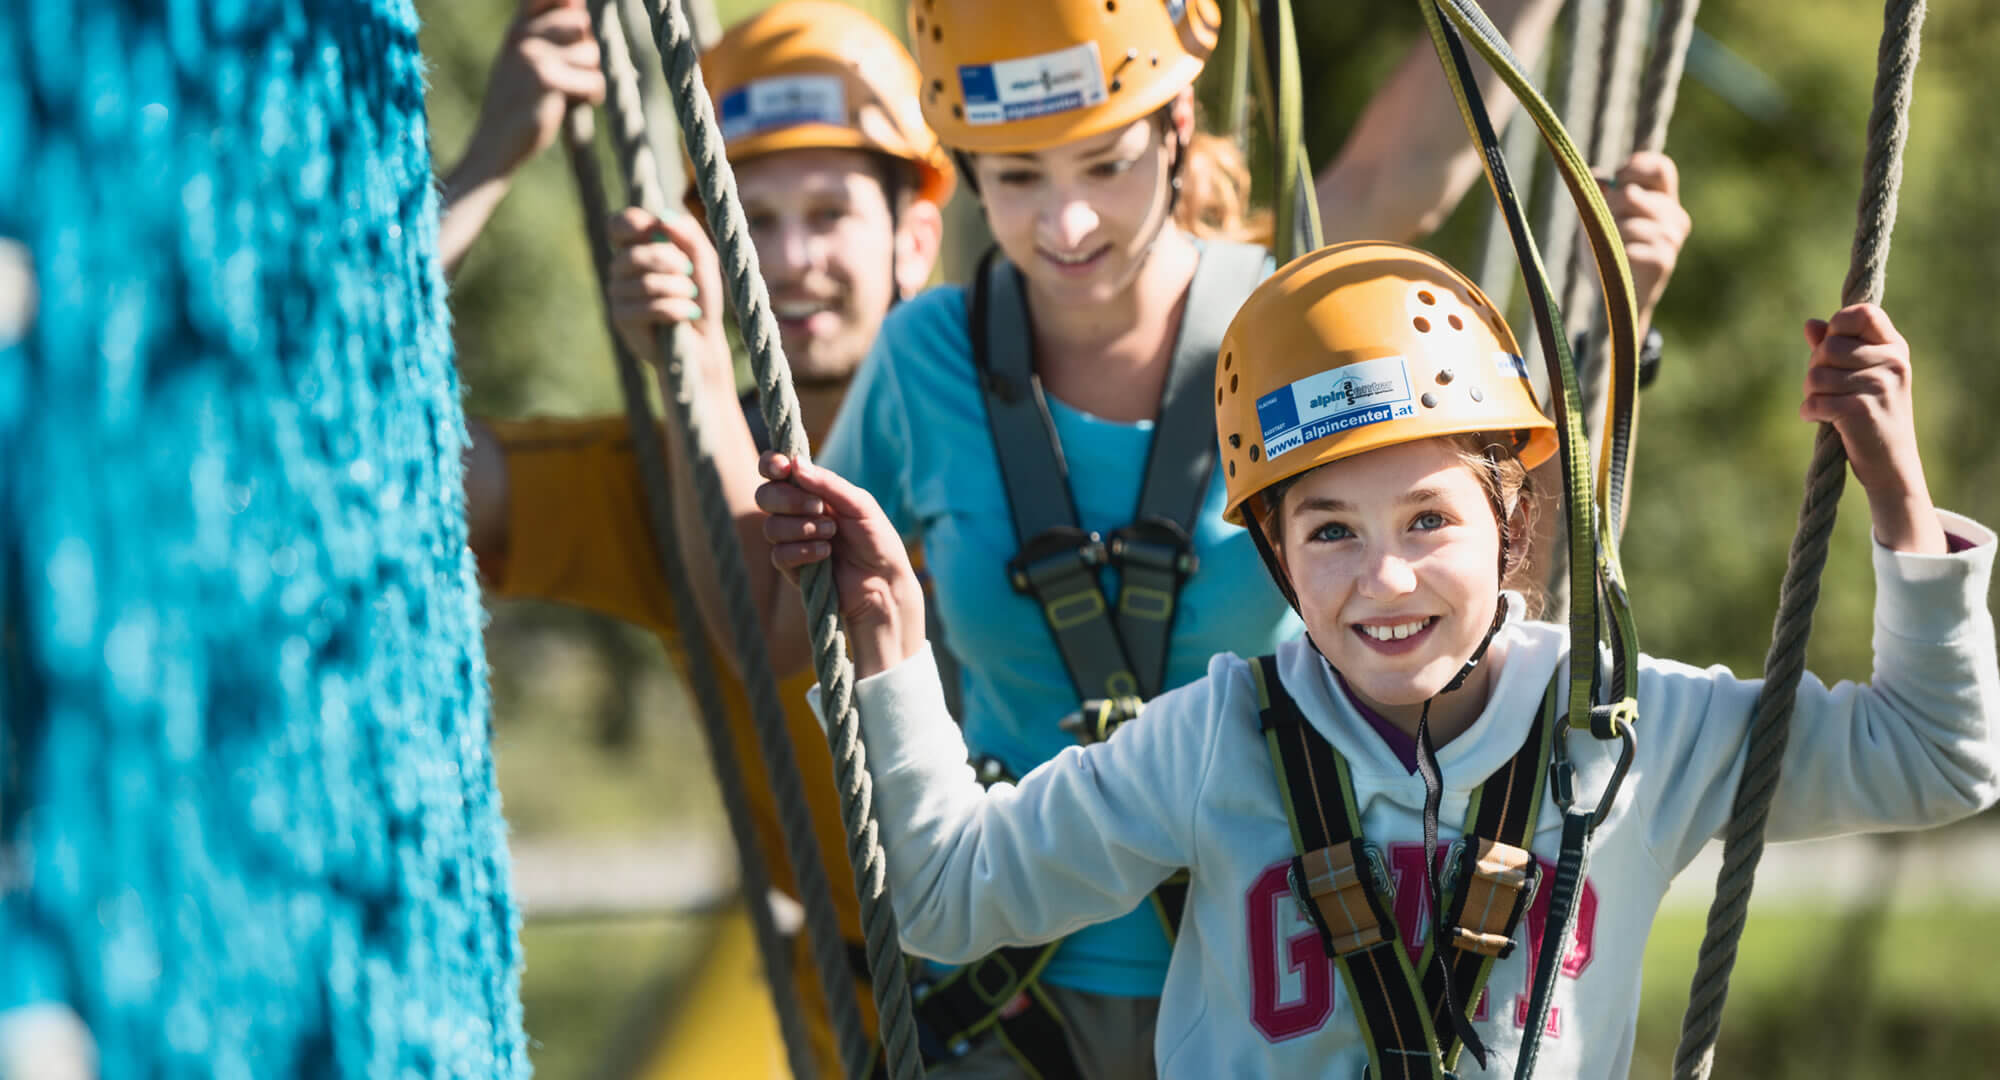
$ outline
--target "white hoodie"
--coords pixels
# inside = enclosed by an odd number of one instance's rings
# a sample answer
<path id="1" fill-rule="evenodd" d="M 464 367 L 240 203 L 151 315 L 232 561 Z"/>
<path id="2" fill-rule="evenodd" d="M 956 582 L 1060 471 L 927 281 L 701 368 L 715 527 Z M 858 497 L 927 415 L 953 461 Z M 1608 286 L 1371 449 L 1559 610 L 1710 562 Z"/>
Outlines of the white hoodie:
<path id="1" fill-rule="evenodd" d="M 1068 749 L 1012 786 L 979 787 L 926 652 L 856 688 L 904 948 L 947 963 L 965 963 L 1002 946 L 1040 943 L 1131 910 L 1177 868 L 1193 871 L 1188 907 L 1163 992 L 1155 1049 L 1162 1077 L 1359 1077 L 1368 1059 L 1354 1011 L 1334 967 L 1286 889 L 1285 868 L 1294 851 L 1246 660 L 1218 655 L 1203 679 L 1159 698 L 1106 744 Z M 1993 622 L 1985 606 L 1995 535 L 1967 519 L 1941 514 L 1946 530 L 1976 545 L 1955 555 L 1919 556 L 1875 547 L 1874 679 L 1870 685 L 1802 683 L 1768 835 L 1773 841 L 1940 824 L 1984 808 L 2000 797 L 2000 753 L 1992 720 L 2000 708 Z M 1549 1077 L 1623 1077 L 1629 1068 L 1647 934 L 1668 883 L 1727 822 L 1758 682 L 1649 657 L 1641 661 L 1637 757 L 1613 811 L 1596 833 L 1573 941 L 1557 981 L 1538 1071 Z M 1279 675 L 1311 723 L 1348 759 L 1365 836 L 1384 850 L 1395 884 L 1397 921 L 1407 934 L 1426 934 L 1421 821 L 1424 787 L 1350 705 L 1318 653 L 1301 638 L 1279 649 Z M 1437 751 L 1445 782 L 1440 853 L 1462 824 L 1469 792 L 1518 750 L 1550 678 L 1569 654 L 1565 628 L 1521 620 L 1515 603 L 1492 649 L 1498 671 L 1487 708 L 1465 733 Z M 1461 1076 L 1511 1076 L 1548 900 L 1544 889 L 1519 932 L 1526 940 L 1494 968 L 1475 1025 L 1491 1052 L 1486 1072 L 1462 1055 Z M 1570 735 L 1580 802 L 1602 790 L 1616 746 Z M 1551 871 L 1560 848 L 1560 814 L 1546 795 L 1532 849 Z"/>

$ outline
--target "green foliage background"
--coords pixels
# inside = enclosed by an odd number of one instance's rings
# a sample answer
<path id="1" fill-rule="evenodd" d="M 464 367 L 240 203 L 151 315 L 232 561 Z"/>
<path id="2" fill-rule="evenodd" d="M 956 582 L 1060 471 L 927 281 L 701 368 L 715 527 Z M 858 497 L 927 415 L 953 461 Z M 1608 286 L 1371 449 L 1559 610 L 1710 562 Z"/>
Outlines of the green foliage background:
<path id="1" fill-rule="evenodd" d="M 1657 320 L 1667 339 L 1666 369 L 1644 398 L 1634 503 L 1624 551 L 1643 643 L 1651 653 L 1753 673 L 1762 663 L 1813 432 L 1795 417 L 1805 354 L 1799 323 L 1835 309 L 1853 231 L 1881 12 L 1876 4 L 1706 4 L 1700 27 L 1775 84 L 1786 108 L 1776 119 L 1747 116 L 1698 79 L 1684 84 L 1668 142 L 1696 228 Z M 2000 151 L 1992 57 L 2000 56 L 2000 6 L 1964 0 L 1931 5 L 1885 306 L 1913 345 L 1919 421 L 1927 471 L 1937 502 L 1987 522 L 2000 521 L 2000 457 L 1988 443 L 2000 386 L 1990 333 L 2000 286 L 2000 190 L 1990 179 Z M 588 619 L 527 605 L 498 605 L 491 637 L 502 786 L 517 834 L 529 838 L 679 826 L 714 829 L 720 822 L 678 690 L 648 641 Z M 608 413 L 619 405 L 567 168 L 555 152 L 530 165 L 456 279 L 452 300 L 469 410 L 490 415 Z M 1989 1058 L 1995 990 L 1892 1006 L 1861 1041 L 1801 1019 L 1823 996 L 1797 990 L 1834 978 L 1794 936 L 1801 922 L 1761 940 L 1771 923 L 1755 923 L 1729 1039 L 1751 1073 L 1876 1075 L 1893 1060 L 1950 1065 L 1952 1044 Z M 1335 153 L 1368 95 L 1422 33 L 1411 3 L 1296 3 L 1307 84 L 1309 154 L 1322 165 Z M 418 0 L 432 72 L 431 113 L 439 169 L 450 167 L 471 128 L 488 64 L 513 9 L 512 0 Z M 606 971 L 584 952 L 543 951 L 537 941 L 573 940 L 546 929 L 529 937 L 529 1025 L 546 1076 L 593 1057 L 573 1036 L 605 1030 Z M 1865 502 L 1851 483 L 1821 600 L 1811 666 L 1828 681 L 1868 676 L 1871 593 Z M 1635 1075 L 1662 1075 L 1700 924 L 1678 915 L 1656 935 L 1655 952 L 1673 974 L 1650 982 Z M 1489 209 L 1481 184 L 1430 245 L 1462 266 L 1474 267 Z M 1949 953 L 1890 950 L 1882 984 L 1908 988 L 1952 963 Z M 621 711 L 644 715 L 635 735 L 594 748 L 583 725 Z M 1897 916 L 1898 937 L 1920 936 L 1938 921 L 1975 922 L 1986 909 Z M 630 968 L 634 939 L 611 934 L 603 954 Z M 720 0 L 725 22 L 763 5 L 749 0 Z M 900 4 L 860 4 L 900 28 Z M 1768 1060 L 1767 1042 L 1819 1050 Z"/>

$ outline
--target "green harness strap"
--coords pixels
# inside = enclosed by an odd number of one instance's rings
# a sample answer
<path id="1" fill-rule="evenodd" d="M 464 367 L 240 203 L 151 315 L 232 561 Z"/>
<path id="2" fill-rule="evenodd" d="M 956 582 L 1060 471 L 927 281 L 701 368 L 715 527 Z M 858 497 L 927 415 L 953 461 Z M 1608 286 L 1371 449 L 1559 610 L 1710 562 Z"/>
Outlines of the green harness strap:
<path id="1" fill-rule="evenodd" d="M 1440 1080 L 1451 1075 L 1462 1048 L 1444 1011 L 1446 980 L 1470 1020 L 1495 961 L 1512 953 L 1514 934 L 1532 899 L 1542 873 L 1530 850 L 1560 724 L 1561 681 L 1553 677 L 1519 751 L 1471 793 L 1462 838 L 1450 848 L 1440 908 L 1445 914 L 1413 964 L 1394 919 L 1393 889 L 1378 848 L 1364 840 L 1346 759 L 1308 722 L 1278 675 L 1274 656 L 1264 656 L 1250 666 L 1259 694 L 1260 718 L 1297 852 L 1288 876 L 1296 902 L 1318 931 L 1325 953 L 1334 960 L 1359 1016 L 1374 1080 Z"/>

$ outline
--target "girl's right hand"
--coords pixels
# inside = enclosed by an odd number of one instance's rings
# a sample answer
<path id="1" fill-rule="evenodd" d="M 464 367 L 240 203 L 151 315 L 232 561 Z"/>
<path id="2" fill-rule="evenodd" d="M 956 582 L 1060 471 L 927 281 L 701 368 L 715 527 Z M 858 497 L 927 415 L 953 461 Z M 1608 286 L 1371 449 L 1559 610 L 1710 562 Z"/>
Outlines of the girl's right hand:
<path id="1" fill-rule="evenodd" d="M 684 214 L 665 221 L 638 207 L 628 207 L 612 215 L 608 231 L 613 250 L 608 287 L 613 325 L 632 355 L 651 361 L 657 360 L 656 328 L 688 322 L 703 342 L 704 377 L 734 386 L 734 369 L 722 323 L 722 293 L 717 255 L 696 221 Z"/>
<path id="2" fill-rule="evenodd" d="M 767 480 L 756 492 L 757 506 L 767 514 L 764 531 L 774 565 L 796 584 L 802 566 L 831 559 L 842 618 L 860 678 L 886 671 L 918 652 L 925 642 L 923 593 L 901 538 L 871 494 L 826 469 L 769 450 L 760 457 L 759 470 Z"/>

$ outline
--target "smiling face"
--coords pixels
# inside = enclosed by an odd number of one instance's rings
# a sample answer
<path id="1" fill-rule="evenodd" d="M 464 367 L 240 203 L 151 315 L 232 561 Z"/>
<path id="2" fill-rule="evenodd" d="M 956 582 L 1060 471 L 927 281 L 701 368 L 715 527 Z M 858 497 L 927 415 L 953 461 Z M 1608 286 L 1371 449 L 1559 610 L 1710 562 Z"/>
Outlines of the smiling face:
<path id="1" fill-rule="evenodd" d="M 1157 117 L 1148 117 L 1112 131 L 1030 154 L 974 154 L 973 167 L 980 199 L 997 245 L 1031 283 L 1080 303 L 1102 305 L 1130 288 L 1151 247 L 1168 222 L 1172 151 L 1169 133 Z M 1192 129 L 1192 110 L 1177 103 L 1171 113 L 1175 125 Z"/>
<path id="2" fill-rule="evenodd" d="M 1432 438 L 1378 449 L 1320 466 L 1284 491 L 1279 514 L 1279 553 L 1313 642 L 1361 700 L 1387 715 L 1420 705 L 1441 691 L 1479 646 L 1494 618 L 1499 591 L 1500 534 L 1487 484 L 1450 438 Z"/>
<path id="3" fill-rule="evenodd" d="M 796 374 L 806 379 L 833 380 L 849 377 L 871 346 L 897 290 L 894 278 L 904 270 L 891 255 L 896 238 L 891 210 L 883 185 L 885 163 L 867 152 L 837 149 L 797 149 L 759 155 L 734 166 L 748 227 L 770 295 L 785 352 Z"/>

